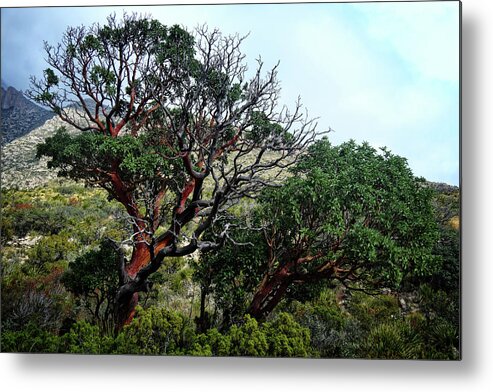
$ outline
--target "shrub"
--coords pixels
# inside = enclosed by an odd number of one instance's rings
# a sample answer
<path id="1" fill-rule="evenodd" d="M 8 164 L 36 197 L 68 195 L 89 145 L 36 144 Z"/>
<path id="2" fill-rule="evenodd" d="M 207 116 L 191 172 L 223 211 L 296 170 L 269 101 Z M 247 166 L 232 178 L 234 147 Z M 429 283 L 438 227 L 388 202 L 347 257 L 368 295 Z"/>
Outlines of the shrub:
<path id="1" fill-rule="evenodd" d="M 382 359 L 419 359 L 422 355 L 422 342 L 420 337 L 405 321 L 400 320 L 392 322 L 382 323 L 373 327 L 365 340 L 361 344 L 359 348 L 359 357 L 363 358 Z"/>
<path id="2" fill-rule="evenodd" d="M 229 335 L 231 339 L 231 350 L 230 354 L 236 356 L 267 356 L 269 346 L 265 334 L 261 329 L 257 321 L 248 315 L 244 316 L 244 322 L 242 326 L 233 325 L 229 331 Z"/>
<path id="3" fill-rule="evenodd" d="M 228 335 L 224 335 L 219 332 L 216 328 L 213 328 L 204 333 L 197 335 L 196 340 L 191 349 L 187 354 L 197 356 L 226 356 L 230 355 L 231 347 L 231 337 Z"/>
<path id="4" fill-rule="evenodd" d="M 1 338 L 1 351 L 6 352 L 43 353 L 54 353 L 59 352 L 60 344 L 60 338 L 57 336 L 41 328 L 34 323 L 29 323 L 24 329 L 16 331 L 10 331 L 2 329 Z"/>
<path id="5" fill-rule="evenodd" d="M 343 357 L 349 349 L 348 346 L 353 344 L 359 337 L 360 333 L 359 322 L 351 317 L 341 309 L 337 303 L 334 291 L 325 289 L 317 299 L 312 301 L 303 303 L 295 302 L 291 304 L 290 308 L 296 320 L 303 326 L 310 330 L 311 342 L 312 349 L 316 350 L 321 357 Z"/>
<path id="6" fill-rule="evenodd" d="M 358 292 L 353 292 L 350 300 L 348 303 L 348 310 L 352 317 L 357 320 L 360 324 L 368 330 L 373 326 L 380 323 L 389 321 L 400 317 L 400 310 L 397 298 L 391 295 L 377 295 L 373 296 Z"/>
<path id="7" fill-rule="evenodd" d="M 240 326 L 233 325 L 228 334 L 231 339 L 231 346 L 230 355 L 239 356 L 258 356 L 281 357 L 307 357 L 315 354 L 310 347 L 310 333 L 308 329 L 303 327 L 295 321 L 293 317 L 287 313 L 281 313 L 272 321 L 260 324 L 253 318 L 248 315 L 244 316 L 244 323 Z"/>
<path id="8" fill-rule="evenodd" d="M 145 310 L 137 306 L 135 317 L 131 323 L 123 329 L 121 333 L 115 338 L 115 352 L 121 354 L 169 355 L 181 355 L 185 353 L 186 349 L 190 347 L 194 337 L 193 329 L 188 324 L 183 315 L 163 308 L 152 307 Z"/>
<path id="9" fill-rule="evenodd" d="M 276 357 L 305 357 L 314 356 L 315 352 L 310 348 L 310 330 L 302 326 L 296 322 L 292 315 L 285 313 L 280 313 L 278 317 L 271 322 L 266 322 L 263 326 L 268 344 L 268 355 Z"/>
<path id="10" fill-rule="evenodd" d="M 92 325 L 85 321 L 79 321 L 72 326 L 69 333 L 62 336 L 63 351 L 68 353 L 91 354 L 102 354 L 107 352 L 103 343 L 108 341 L 101 336 L 99 328 L 96 325 Z"/>

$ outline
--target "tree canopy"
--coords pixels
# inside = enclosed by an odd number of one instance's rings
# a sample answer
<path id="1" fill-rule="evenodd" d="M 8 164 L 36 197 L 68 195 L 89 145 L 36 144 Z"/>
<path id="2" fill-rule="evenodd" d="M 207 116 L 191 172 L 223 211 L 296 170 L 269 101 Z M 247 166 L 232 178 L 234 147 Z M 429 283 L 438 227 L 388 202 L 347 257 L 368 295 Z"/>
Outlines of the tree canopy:
<path id="1" fill-rule="evenodd" d="M 128 242 L 134 247 L 130 258 L 123 257 L 119 267 L 120 285 L 116 299 L 121 305 L 121 324 L 131 319 L 139 291 L 145 290 L 148 276 L 159 268 L 164 257 L 190 254 L 198 249 L 205 251 L 218 248 L 228 237 L 227 226 L 208 241 L 202 241 L 203 231 L 221 221 L 222 213 L 244 197 L 255 197 L 260 190 L 278 180 L 276 176 L 266 175 L 294 164 L 298 156 L 316 138 L 315 123 L 307 117 L 298 101 L 292 111 L 278 105 L 280 90 L 276 67 L 266 71 L 260 58 L 255 70 L 248 73 L 244 54 L 239 49 L 245 37 L 223 35 L 217 30 L 199 27 L 193 34 L 178 26 L 167 27 L 152 18 L 125 14 L 120 21 L 114 16 L 108 17 L 107 24 L 68 28 L 59 44 L 53 46 L 45 42 L 48 65 L 41 79 L 32 78 L 31 97 L 51 108 L 66 122 L 83 133 L 73 134 L 61 130 L 38 147 L 38 156 L 50 157 L 49 166 L 58 169 L 60 175 L 103 188 L 125 207 L 132 229 Z M 187 234 L 181 229 L 188 225 Z"/>
<path id="2" fill-rule="evenodd" d="M 256 317 L 262 317 L 270 312 L 285 295 L 287 290 L 301 284 L 317 282 L 321 280 L 337 281 L 350 288 L 368 290 L 383 288 L 398 288 L 406 274 L 421 276 L 432 274 L 440 265 L 440 259 L 432 251 L 439 237 L 431 203 L 432 191 L 425 186 L 424 180 L 414 177 L 404 158 L 392 154 L 384 148 L 379 152 L 366 143 L 359 145 L 352 141 L 333 147 L 326 138 L 309 146 L 308 152 L 291 171 L 293 175 L 286 180 L 281 187 L 265 189 L 259 199 L 260 207 L 257 214 L 263 226 L 268 255 L 264 274 L 251 303 L 249 312 Z"/>

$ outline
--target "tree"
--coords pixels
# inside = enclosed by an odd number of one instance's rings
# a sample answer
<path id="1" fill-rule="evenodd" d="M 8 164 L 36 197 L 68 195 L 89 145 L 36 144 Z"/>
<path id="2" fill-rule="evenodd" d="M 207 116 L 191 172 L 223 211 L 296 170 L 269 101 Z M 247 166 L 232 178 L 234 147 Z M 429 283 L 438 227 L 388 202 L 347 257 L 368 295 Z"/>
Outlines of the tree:
<path id="1" fill-rule="evenodd" d="M 59 170 L 59 175 L 100 187 L 125 207 L 132 230 L 130 241 L 134 249 L 128 260 L 120 248 L 119 285 L 116 296 L 119 328 L 131 320 L 140 292 L 146 290 L 148 277 L 159 269 L 164 257 L 188 255 L 198 249 L 204 251 L 216 249 L 228 239 L 228 226 L 216 234 L 213 240 L 202 241 L 205 229 L 217 226 L 224 211 L 243 197 L 255 197 L 259 190 L 278 181 L 277 172 L 295 163 L 299 155 L 316 137 L 314 121 L 307 118 L 298 100 L 293 111 L 278 107 L 280 92 L 276 66 L 264 73 L 262 60 L 257 60 L 257 69 L 248 74 L 240 47 L 244 37 L 223 35 L 218 31 L 200 27 L 192 34 L 177 26 L 167 27 L 152 18 L 125 14 L 120 22 L 115 16 L 108 17 L 106 25 L 69 27 L 56 47 L 45 43 L 48 66 L 42 79 L 32 78 L 30 97 L 51 108 L 66 122 L 82 132 L 76 135 L 60 130 L 38 147 L 38 156 L 50 157 L 49 166 Z"/>
<path id="2" fill-rule="evenodd" d="M 256 230 L 249 228 L 245 229 L 241 228 L 231 229 L 231 234 L 235 240 L 217 251 L 201 254 L 194 266 L 194 279 L 200 284 L 201 292 L 200 315 L 197 321 L 198 329 L 203 332 L 211 327 L 212 321 L 210 315 L 206 310 L 206 297 L 212 297 L 215 306 L 214 313 L 219 309 L 221 318 L 220 326 L 222 330 L 228 329 L 231 325 L 242 322 L 251 296 L 263 274 L 267 257 L 267 248 L 261 230 Z M 237 228 L 245 217 L 231 217 L 228 224 L 235 224 Z"/>
<path id="3" fill-rule="evenodd" d="M 290 288 L 323 280 L 337 281 L 351 289 L 371 291 L 382 287 L 397 288 L 407 273 L 412 272 L 417 275 L 431 274 L 440 264 L 440 258 L 433 255 L 433 248 L 438 238 L 438 234 L 431 203 L 432 192 L 425 185 L 423 180 L 414 177 L 404 158 L 392 154 L 384 148 L 379 152 L 367 144 L 358 145 L 353 141 L 332 147 L 326 138 L 311 145 L 308 152 L 292 170 L 293 175 L 279 188 L 265 190 L 260 199 L 259 217 L 263 220 L 265 239 L 268 249 L 268 258 L 262 279 L 255 292 L 248 310 L 251 315 L 260 320 L 272 311 Z"/>
<path id="4" fill-rule="evenodd" d="M 82 300 L 84 305 L 92 317 L 92 321 L 96 323 L 106 332 L 110 332 L 114 316 L 114 298 L 118 285 L 118 272 L 119 254 L 114 248 L 114 244 L 109 240 L 105 240 L 100 243 L 99 249 L 92 250 L 80 256 L 70 263 L 62 278 L 62 282 L 68 291 L 72 293 L 78 298 Z"/>

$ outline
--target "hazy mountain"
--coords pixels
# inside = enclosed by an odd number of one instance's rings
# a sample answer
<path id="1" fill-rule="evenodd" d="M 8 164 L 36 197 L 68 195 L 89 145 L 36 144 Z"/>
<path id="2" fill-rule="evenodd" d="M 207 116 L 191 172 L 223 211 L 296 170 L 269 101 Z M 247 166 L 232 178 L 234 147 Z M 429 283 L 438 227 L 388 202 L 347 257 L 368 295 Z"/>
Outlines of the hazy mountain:
<path id="1" fill-rule="evenodd" d="M 5 82 L 2 79 L 1 90 L 1 143 L 4 145 L 28 133 L 34 129 L 39 127 L 54 116 L 54 113 L 37 105 L 25 97 L 23 93 L 10 86 L 7 87 Z"/>
<path id="2" fill-rule="evenodd" d="M 47 167 L 48 158 L 37 159 L 36 156 L 37 145 L 43 143 L 47 137 L 53 136 L 58 128 L 64 126 L 70 133 L 74 133 L 78 132 L 75 128 L 65 123 L 57 116 L 55 116 L 47 121 L 41 126 L 22 136 L 4 145 L 2 149 L 2 168 L 1 172 L 2 188 L 8 189 L 10 188 L 27 189 L 44 185 L 57 177 L 57 170 L 49 169 Z"/>

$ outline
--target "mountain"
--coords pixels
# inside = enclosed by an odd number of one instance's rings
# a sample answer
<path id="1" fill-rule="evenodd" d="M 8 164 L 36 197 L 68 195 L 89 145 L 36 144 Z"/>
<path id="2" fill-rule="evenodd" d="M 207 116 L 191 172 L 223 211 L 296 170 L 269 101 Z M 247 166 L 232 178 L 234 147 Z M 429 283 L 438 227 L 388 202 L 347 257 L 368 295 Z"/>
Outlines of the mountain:
<path id="1" fill-rule="evenodd" d="M 3 146 L 2 151 L 2 157 L 1 180 L 2 188 L 7 189 L 11 188 L 28 189 L 45 185 L 49 182 L 57 177 L 57 170 L 47 168 L 47 164 L 48 158 L 36 159 L 36 153 L 37 145 L 45 141 L 47 137 L 53 136 L 58 128 L 64 126 L 71 133 L 78 133 L 76 129 L 62 121 L 57 115 L 47 121 L 39 127 L 22 136 L 17 138 Z"/>
<path id="2" fill-rule="evenodd" d="M 23 93 L 17 90 L 13 86 L 5 87 L 6 83 L 2 80 L 1 93 L 1 144 L 4 145 L 28 133 L 34 129 L 39 127 L 54 116 L 54 113 L 39 106 L 32 102 L 23 95 Z"/>

